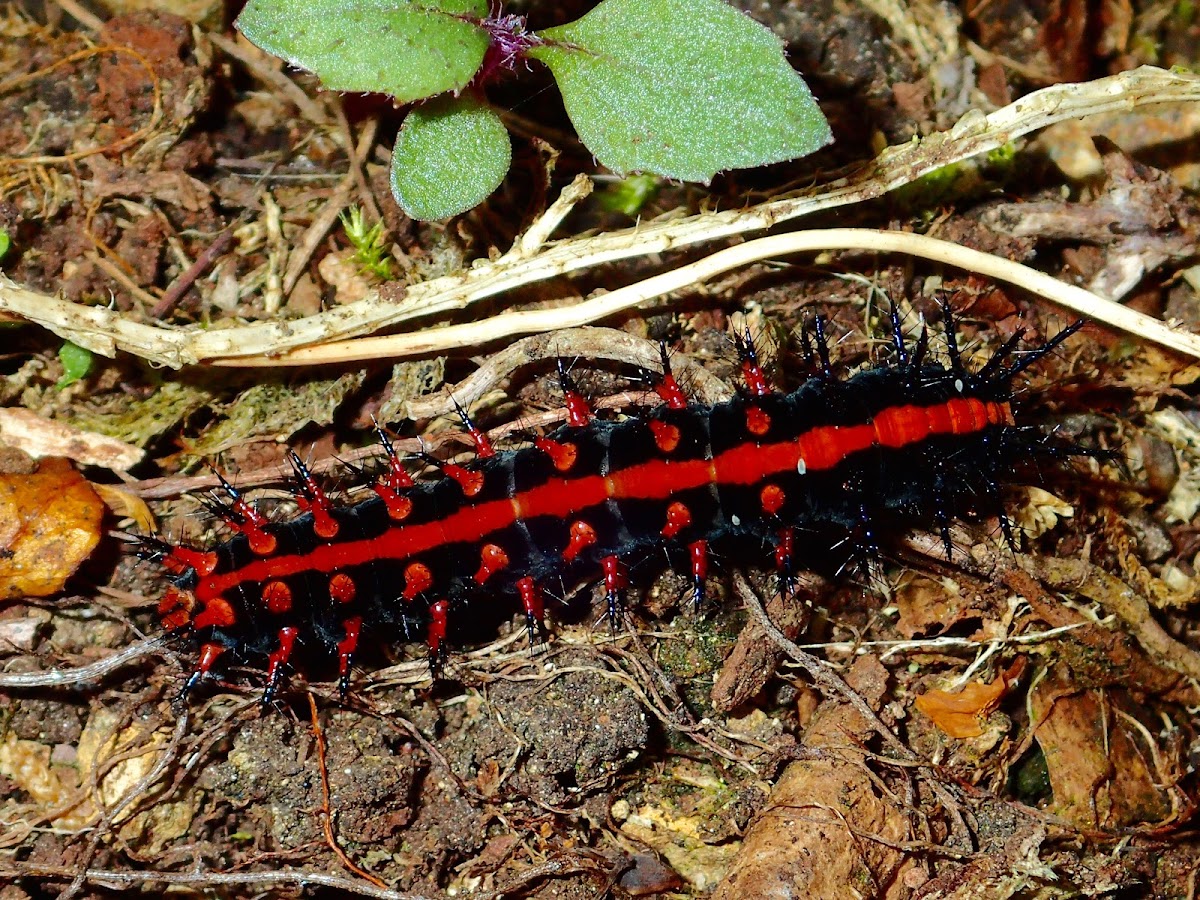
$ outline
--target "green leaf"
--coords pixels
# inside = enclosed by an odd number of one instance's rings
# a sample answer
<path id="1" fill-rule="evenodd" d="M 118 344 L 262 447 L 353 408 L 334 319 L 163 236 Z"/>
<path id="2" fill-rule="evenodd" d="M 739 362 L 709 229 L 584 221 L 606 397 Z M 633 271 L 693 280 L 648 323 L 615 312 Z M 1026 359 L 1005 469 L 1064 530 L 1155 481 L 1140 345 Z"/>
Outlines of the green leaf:
<path id="1" fill-rule="evenodd" d="M 61 347 L 58 354 L 63 370 L 63 374 L 56 384 L 56 388 L 62 389 L 89 375 L 93 365 L 94 359 L 92 352 L 67 340 Z"/>
<path id="2" fill-rule="evenodd" d="M 537 34 L 550 43 L 530 49 L 527 54 L 546 63 L 557 80 L 569 115 L 584 143 L 604 165 L 618 173 L 645 171 L 687 181 L 707 182 L 719 171 L 767 164 L 810 154 L 831 141 L 829 126 L 806 85 L 785 60 L 782 42 L 769 30 L 720 0 L 605 0 L 579 20 Z"/>
<path id="3" fill-rule="evenodd" d="M 11 246 L 11 239 L 7 231 L 0 229 L 0 259 L 2 259 L 7 253 Z"/>
<path id="4" fill-rule="evenodd" d="M 480 66 L 490 39 L 485 31 L 471 20 L 488 15 L 488 0 L 249 0 L 235 24 L 252 43 L 300 68 L 316 73 L 328 88 L 344 91 L 385 92 L 403 103 L 466 87 Z"/>
<path id="5" fill-rule="evenodd" d="M 415 109 L 406 117 L 397 139 L 392 158 L 392 191 L 405 212 L 415 219 L 429 220 L 445 218 L 468 210 L 482 202 L 499 186 L 511 164 L 511 144 L 507 131 L 496 113 L 472 97 L 438 98 Z"/>

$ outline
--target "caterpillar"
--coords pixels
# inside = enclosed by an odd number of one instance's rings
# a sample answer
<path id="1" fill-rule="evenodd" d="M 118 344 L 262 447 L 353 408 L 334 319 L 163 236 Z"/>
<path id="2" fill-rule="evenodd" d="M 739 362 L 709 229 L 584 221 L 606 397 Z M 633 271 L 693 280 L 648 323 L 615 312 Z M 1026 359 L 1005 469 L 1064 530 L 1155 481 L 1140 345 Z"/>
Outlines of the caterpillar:
<path id="1" fill-rule="evenodd" d="M 603 583 L 609 621 L 615 625 L 631 575 L 663 560 L 689 576 L 692 605 L 701 608 L 714 558 L 738 564 L 773 563 L 786 593 L 802 569 L 838 573 L 917 528 L 933 528 L 952 557 L 951 524 L 964 516 L 996 516 L 1010 545 L 1015 539 L 1002 494 L 1032 462 L 1061 465 L 1073 457 L 1099 453 L 1013 418 L 1014 380 L 1080 328 L 1078 321 L 1017 358 L 1020 330 L 977 369 L 963 362 L 949 304 L 943 300 L 945 353 L 934 359 L 925 326 L 910 344 L 894 308 L 890 357 L 847 376 L 835 373 L 821 318 L 801 329 L 800 343 L 808 378 L 791 393 L 776 393 L 767 382 L 749 334 L 736 340 L 744 388 L 731 400 L 709 405 L 691 402 L 672 373 L 666 346 L 650 382 L 662 402 L 639 417 L 616 420 L 597 417 L 560 359 L 557 374 L 567 412 L 566 424 L 515 449 L 499 451 L 456 403 L 476 458 L 462 465 L 421 454 L 434 477 L 415 479 L 381 427 L 382 467 L 368 498 L 352 504 L 331 500 L 296 452 L 290 452 L 299 516 L 273 523 L 223 477 L 224 498 L 206 503 L 236 533 L 217 547 L 201 549 L 144 537 L 139 553 L 164 565 L 173 581 L 157 607 L 164 629 L 190 637 L 199 653 L 181 695 L 234 664 L 265 670 L 263 702 L 275 698 L 293 667 L 306 668 L 305 659 L 336 667 L 340 692 L 349 690 L 353 664 L 365 639 L 389 642 L 423 636 L 435 676 L 446 660 L 451 622 L 481 604 L 503 602 L 524 613 L 531 641 L 541 634 L 547 589 L 590 581 Z"/>

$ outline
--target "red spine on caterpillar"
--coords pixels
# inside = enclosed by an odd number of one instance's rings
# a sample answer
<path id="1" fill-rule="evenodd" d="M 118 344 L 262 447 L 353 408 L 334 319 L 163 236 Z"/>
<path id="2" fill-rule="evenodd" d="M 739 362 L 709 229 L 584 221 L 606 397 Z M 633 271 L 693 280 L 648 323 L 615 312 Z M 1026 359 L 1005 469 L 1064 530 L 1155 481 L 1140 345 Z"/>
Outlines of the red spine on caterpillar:
<path id="1" fill-rule="evenodd" d="M 677 410 L 687 409 L 688 402 L 684 393 L 671 371 L 668 349 L 665 343 L 660 343 L 659 347 L 661 366 L 661 373 L 651 373 L 655 391 L 668 409 Z"/>
<path id="2" fill-rule="evenodd" d="M 351 664 L 357 649 L 362 630 L 363 621 L 361 616 L 355 616 L 343 621 L 344 636 L 336 644 L 338 662 L 339 686 L 339 693 L 344 697 L 349 689 Z"/>
<path id="3" fill-rule="evenodd" d="M 743 380 L 747 391 L 752 397 L 762 397 L 770 395 L 772 391 L 760 366 L 756 350 L 748 328 L 743 335 L 734 334 L 734 339 L 741 366 Z"/>
<path id="4" fill-rule="evenodd" d="M 268 528 L 268 520 L 230 484 L 220 472 L 215 472 L 219 482 L 230 502 L 227 506 L 214 497 L 208 508 L 233 528 L 246 536 L 248 545 L 253 552 L 259 556 L 268 556 L 276 550 L 277 544 L 275 537 Z"/>
<path id="5" fill-rule="evenodd" d="M 213 670 L 218 660 L 226 651 L 226 647 L 217 643 L 209 642 L 201 645 L 198 654 L 196 667 L 190 675 L 180 692 L 180 697 L 183 698 Z"/>
<path id="6" fill-rule="evenodd" d="M 276 637 L 276 647 L 268 655 L 267 678 L 262 700 L 264 706 L 272 702 L 284 678 L 285 669 L 289 663 L 299 632 L 298 628 L 291 626 L 284 626 L 278 630 Z"/>
<path id="7" fill-rule="evenodd" d="M 507 567 L 510 561 L 508 556 L 502 548 L 495 544 L 488 543 L 483 546 L 480 553 L 480 564 L 473 579 L 482 586 L 496 573 Z"/>
<path id="8" fill-rule="evenodd" d="M 171 571 L 180 574 L 190 571 L 194 571 L 199 575 L 208 575 L 214 571 L 218 563 L 217 553 L 210 552 L 203 552 L 184 547 L 173 547 L 161 559 L 162 564 Z"/>
<path id="9" fill-rule="evenodd" d="M 445 599 L 434 602 L 429 609 L 429 619 L 427 631 L 427 643 L 431 669 L 435 674 L 440 672 L 444 663 L 446 655 L 445 640 L 447 635 L 449 614 L 449 604 Z"/>
<path id="10" fill-rule="evenodd" d="M 608 555 L 601 560 L 606 602 L 606 616 L 610 623 L 610 627 L 615 630 L 620 612 L 622 591 L 627 585 L 627 573 L 618 556 L 614 555 Z"/>
<path id="11" fill-rule="evenodd" d="M 295 481 L 297 488 L 297 502 L 301 510 L 311 512 L 313 519 L 313 531 L 316 536 L 328 540 L 336 538 L 339 528 L 339 524 L 334 516 L 334 506 L 299 456 L 293 451 L 289 451 L 288 457 L 295 473 Z"/>
<path id="12" fill-rule="evenodd" d="M 543 589 L 531 578 L 527 576 L 516 581 L 516 587 L 526 619 L 527 630 L 531 644 L 541 635 L 542 624 L 545 614 Z"/>
<path id="13" fill-rule="evenodd" d="M 384 503 L 389 517 L 396 522 L 405 520 L 412 511 L 412 500 L 405 495 L 408 488 L 413 487 L 414 481 L 404 468 L 386 431 L 377 424 L 376 432 L 385 453 L 387 469 L 371 487 Z"/>
<path id="14" fill-rule="evenodd" d="M 488 436 L 477 427 L 466 411 L 455 399 L 454 406 L 463 424 L 475 447 L 477 456 L 481 458 L 491 458 L 496 452 Z"/>
<path id="15" fill-rule="evenodd" d="M 581 428 L 587 425 L 593 418 L 594 414 L 589 404 L 580 392 L 568 373 L 563 359 L 559 359 L 557 363 L 560 386 L 562 390 L 568 413 L 567 420 L 569 425 L 576 428 Z"/>
<path id="16" fill-rule="evenodd" d="M 484 479 L 481 473 L 456 464 L 442 462 L 426 455 L 426 460 L 440 469 L 442 473 L 457 483 L 466 497 L 474 497 L 483 489 Z"/>
<path id="17" fill-rule="evenodd" d="M 557 442 L 543 436 L 537 436 L 534 440 L 534 446 L 539 450 L 547 455 L 551 459 L 556 470 L 560 472 L 568 472 L 573 466 L 577 457 L 577 449 L 574 444 L 567 442 Z"/>

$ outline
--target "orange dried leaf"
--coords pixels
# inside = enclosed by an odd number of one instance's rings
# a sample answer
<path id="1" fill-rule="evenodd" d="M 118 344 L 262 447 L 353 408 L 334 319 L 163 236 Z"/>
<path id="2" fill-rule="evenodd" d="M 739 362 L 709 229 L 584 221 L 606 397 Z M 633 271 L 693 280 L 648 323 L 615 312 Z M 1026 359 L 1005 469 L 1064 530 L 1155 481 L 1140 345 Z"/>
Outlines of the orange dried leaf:
<path id="1" fill-rule="evenodd" d="M 99 541 L 105 506 L 93 488 L 65 459 L 46 459 L 35 474 L 0 475 L 0 599 L 49 595 L 61 590 L 67 580 L 90 554 Z"/>
<path id="2" fill-rule="evenodd" d="M 932 689 L 915 698 L 916 707 L 931 719 L 939 729 L 951 737 L 961 739 L 977 737 L 983 734 L 982 720 L 997 708 L 1008 687 L 1008 681 L 1002 675 L 989 685 L 979 682 L 969 684 L 960 691 L 953 693 L 938 689 Z"/>
<path id="3" fill-rule="evenodd" d="M 141 533 L 153 533 L 157 531 L 157 525 L 153 514 L 147 504 L 140 496 L 120 487 L 95 483 L 93 487 L 99 496 L 116 516 L 132 519 Z"/>

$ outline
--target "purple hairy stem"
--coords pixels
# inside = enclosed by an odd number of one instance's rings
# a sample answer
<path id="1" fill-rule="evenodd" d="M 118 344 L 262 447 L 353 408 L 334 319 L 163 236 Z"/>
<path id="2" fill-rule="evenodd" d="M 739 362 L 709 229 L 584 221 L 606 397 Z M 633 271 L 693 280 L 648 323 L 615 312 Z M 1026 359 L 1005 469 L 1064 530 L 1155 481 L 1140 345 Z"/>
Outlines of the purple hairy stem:
<path id="1" fill-rule="evenodd" d="M 512 72 L 523 59 L 528 49 L 544 42 L 535 34 L 526 30 L 526 18 L 517 14 L 500 15 L 498 7 L 486 18 L 475 22 L 489 34 L 489 44 L 482 63 L 471 83 L 477 87 L 492 81 L 503 71 Z"/>

